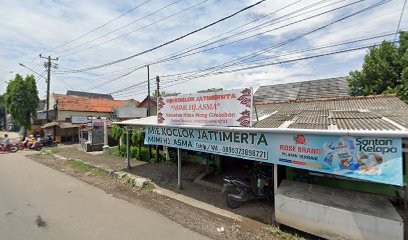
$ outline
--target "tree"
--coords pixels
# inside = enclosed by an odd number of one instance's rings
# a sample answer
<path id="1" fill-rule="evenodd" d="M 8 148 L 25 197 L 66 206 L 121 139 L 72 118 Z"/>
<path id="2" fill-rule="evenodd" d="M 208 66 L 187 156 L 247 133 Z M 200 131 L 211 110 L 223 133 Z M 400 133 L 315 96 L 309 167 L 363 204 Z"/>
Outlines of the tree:
<path id="1" fill-rule="evenodd" d="M 125 134 L 125 130 L 117 125 L 114 125 L 112 128 L 112 137 L 115 141 L 119 141 L 119 147 L 120 149 L 121 142 L 121 138 L 123 135 L 127 135 Z"/>
<path id="2" fill-rule="evenodd" d="M 33 75 L 27 75 L 25 79 L 20 75 L 16 74 L 15 78 L 8 83 L 5 98 L 7 105 L 8 112 L 10 113 L 15 122 L 21 126 L 25 127 L 27 129 L 31 129 L 31 123 L 32 119 L 36 119 L 37 109 L 39 105 L 39 101 L 38 92 L 35 79 Z"/>
<path id="3" fill-rule="evenodd" d="M 133 144 L 137 146 L 138 147 L 139 159 L 140 159 L 141 148 L 144 143 L 145 135 L 145 131 L 143 129 L 139 129 L 139 131 L 133 131 L 131 138 Z"/>
<path id="4" fill-rule="evenodd" d="M 391 93 L 395 93 L 403 100 L 408 103 L 408 50 L 408 33 L 403 31 L 400 33 L 398 45 L 384 40 L 378 47 L 373 47 L 365 57 L 361 72 L 357 70 L 351 72 L 348 81 L 350 89 L 352 95 L 369 95 Z"/>
<path id="5" fill-rule="evenodd" d="M 7 129 L 7 126 L 5 126 L 6 121 L 5 110 L 6 106 L 5 101 L 5 97 L 4 95 L 0 95 L 0 119 L 1 119 L 4 121 L 0 123 L 0 129 L 3 124 L 4 126 L 4 128 Z"/>

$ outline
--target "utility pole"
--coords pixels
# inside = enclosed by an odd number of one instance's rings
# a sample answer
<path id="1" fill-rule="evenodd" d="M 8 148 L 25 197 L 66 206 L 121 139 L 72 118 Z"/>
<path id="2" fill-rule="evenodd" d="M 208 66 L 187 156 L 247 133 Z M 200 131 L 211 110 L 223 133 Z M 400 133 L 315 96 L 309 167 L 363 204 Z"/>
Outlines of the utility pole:
<path id="1" fill-rule="evenodd" d="M 148 117 L 151 116 L 150 110 L 151 108 L 151 104 L 150 100 L 151 102 L 150 95 L 150 72 L 149 65 L 147 65 L 147 74 L 148 90 L 148 94 L 147 98 L 148 100 L 148 104 L 147 115 Z M 149 162 L 152 158 L 152 147 L 153 146 L 149 145 Z"/>
<path id="2" fill-rule="evenodd" d="M 148 105 L 147 116 L 151 116 L 150 111 L 150 106 L 151 108 L 150 103 L 151 105 L 150 100 L 150 76 L 149 65 L 147 65 L 147 74 L 148 90 L 148 97 L 147 95 L 148 101 Z"/>
<path id="3" fill-rule="evenodd" d="M 45 64 L 46 70 L 47 68 L 47 90 L 46 107 L 46 119 L 48 123 L 49 117 L 49 109 L 50 93 L 50 89 L 51 71 L 52 61 L 58 61 L 58 57 L 54 59 L 50 56 L 46 57 L 43 57 L 40 53 L 40 58 L 48 59 L 47 60 L 47 62 Z"/>
<path id="4" fill-rule="evenodd" d="M 159 86 L 160 80 L 159 76 L 156 76 L 157 91 L 157 95 L 156 104 L 159 100 L 158 99 L 160 96 L 160 90 L 159 92 L 160 87 Z M 158 160 L 159 150 L 159 145 L 156 145 L 156 152 L 155 161 L 157 164 Z"/>

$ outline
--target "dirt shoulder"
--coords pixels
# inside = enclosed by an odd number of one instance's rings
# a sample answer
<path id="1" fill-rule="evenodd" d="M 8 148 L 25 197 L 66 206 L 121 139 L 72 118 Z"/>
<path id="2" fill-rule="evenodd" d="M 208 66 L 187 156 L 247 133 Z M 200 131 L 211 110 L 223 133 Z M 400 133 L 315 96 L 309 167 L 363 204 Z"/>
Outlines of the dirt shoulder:
<path id="1" fill-rule="evenodd" d="M 303 239 L 292 235 L 287 235 L 274 228 L 273 229 L 268 225 L 246 218 L 241 221 L 237 221 L 208 212 L 177 201 L 152 192 L 150 187 L 139 189 L 128 184 L 120 180 L 113 178 L 104 172 L 91 168 L 76 161 L 71 161 L 58 159 L 49 154 L 36 154 L 28 156 L 33 160 L 77 178 L 83 181 L 93 185 L 116 197 L 147 208 L 166 216 L 187 228 L 214 239 Z"/>

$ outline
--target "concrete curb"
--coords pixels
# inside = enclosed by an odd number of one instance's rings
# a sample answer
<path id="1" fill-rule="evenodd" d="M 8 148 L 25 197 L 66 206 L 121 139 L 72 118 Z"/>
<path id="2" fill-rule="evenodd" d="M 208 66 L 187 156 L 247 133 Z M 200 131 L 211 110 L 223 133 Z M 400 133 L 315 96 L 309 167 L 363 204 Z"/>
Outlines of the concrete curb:
<path id="1" fill-rule="evenodd" d="M 178 201 L 184 203 L 193 207 L 201 209 L 210 212 L 214 214 L 223 216 L 238 221 L 242 221 L 242 216 L 234 213 L 214 206 L 197 200 L 183 195 L 157 186 L 154 182 L 147 178 L 141 177 L 127 172 L 121 171 L 115 171 L 111 169 L 107 169 L 99 165 L 95 165 L 91 163 L 84 161 L 80 159 L 68 158 L 63 157 L 57 154 L 51 154 L 55 157 L 62 160 L 75 161 L 79 161 L 92 168 L 94 168 L 107 173 L 111 176 L 118 179 L 125 179 L 130 186 L 135 186 L 141 188 L 149 184 L 149 183 L 153 184 L 155 188 L 152 191 L 156 193 Z"/>

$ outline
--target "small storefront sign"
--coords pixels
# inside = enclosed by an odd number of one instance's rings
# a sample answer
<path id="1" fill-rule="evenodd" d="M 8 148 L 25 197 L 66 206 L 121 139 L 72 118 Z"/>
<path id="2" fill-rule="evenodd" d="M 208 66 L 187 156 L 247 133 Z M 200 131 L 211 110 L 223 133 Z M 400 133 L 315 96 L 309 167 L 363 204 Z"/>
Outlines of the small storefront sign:
<path id="1" fill-rule="evenodd" d="M 73 123 L 82 124 L 87 123 L 87 119 L 89 118 L 82 116 L 72 116 L 71 118 L 71 122 Z"/>
<path id="2" fill-rule="evenodd" d="M 216 92 L 200 93 L 189 95 L 183 95 L 167 97 L 159 97 L 158 101 L 157 114 L 158 124 L 169 125 L 186 125 L 209 126 L 228 126 L 251 127 L 252 117 L 253 92 L 251 88 Z"/>
<path id="3" fill-rule="evenodd" d="M 146 127 L 145 144 L 153 144 L 211 153 L 264 162 L 283 165 L 291 167 L 304 169 L 382 183 L 403 186 L 402 166 L 402 147 L 401 138 L 386 138 L 313 135 L 303 135 L 275 133 L 247 132 L 226 131 L 164 127 Z"/>

